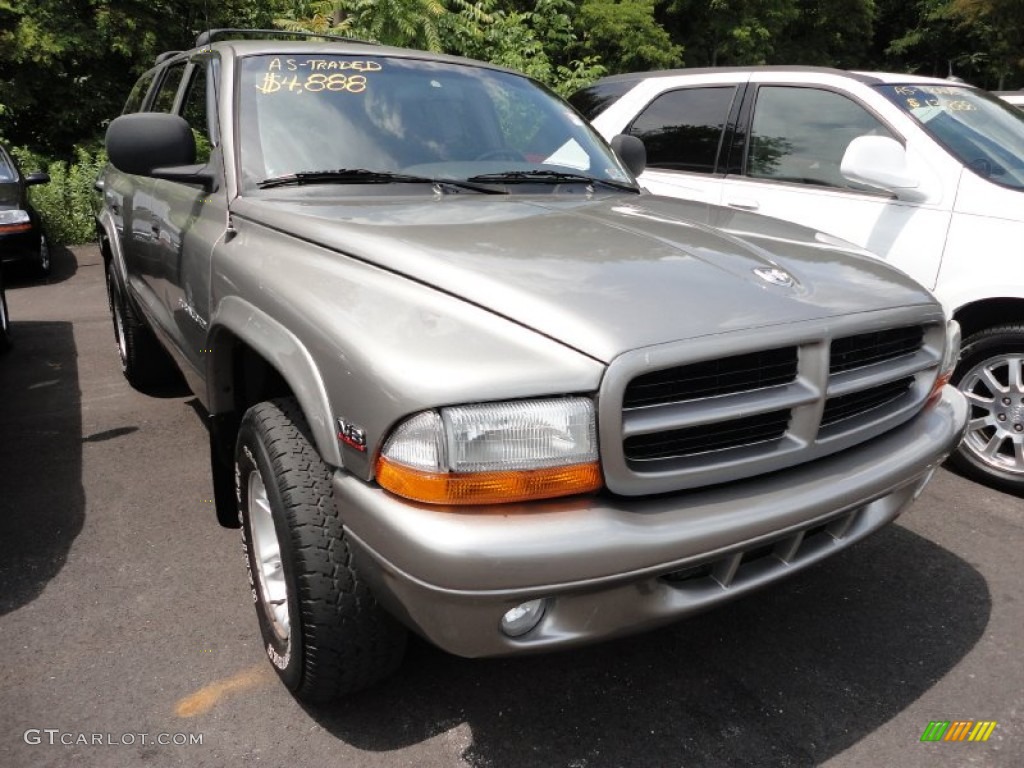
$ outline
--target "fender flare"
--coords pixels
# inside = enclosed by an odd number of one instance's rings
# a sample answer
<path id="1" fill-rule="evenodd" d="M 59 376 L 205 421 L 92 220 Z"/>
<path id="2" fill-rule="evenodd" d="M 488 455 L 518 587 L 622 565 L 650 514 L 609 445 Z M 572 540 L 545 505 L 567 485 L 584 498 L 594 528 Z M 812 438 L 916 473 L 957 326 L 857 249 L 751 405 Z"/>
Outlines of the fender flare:
<path id="1" fill-rule="evenodd" d="M 308 421 L 314 441 L 321 456 L 327 464 L 341 468 L 343 464 L 330 405 L 323 379 L 312 356 L 302 342 L 288 329 L 261 310 L 237 297 L 229 295 L 219 303 L 210 321 L 209 346 L 212 351 L 208 358 L 206 375 L 209 412 L 214 415 L 232 410 L 234 406 L 232 390 L 218 385 L 229 375 L 232 364 L 231 346 L 218 343 L 220 335 L 226 331 L 250 347 L 274 368 L 291 389 Z"/>
<path id="2" fill-rule="evenodd" d="M 108 243 L 114 276 L 123 295 L 127 287 L 127 273 L 122 246 L 110 212 L 104 209 L 96 217 L 97 228 L 102 231 L 102 238 Z"/>

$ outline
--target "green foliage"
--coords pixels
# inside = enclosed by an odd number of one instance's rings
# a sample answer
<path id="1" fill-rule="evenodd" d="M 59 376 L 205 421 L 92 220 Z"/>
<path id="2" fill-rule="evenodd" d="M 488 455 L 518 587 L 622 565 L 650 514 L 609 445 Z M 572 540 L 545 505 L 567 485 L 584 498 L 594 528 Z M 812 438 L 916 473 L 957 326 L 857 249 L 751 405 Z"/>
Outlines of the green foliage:
<path id="1" fill-rule="evenodd" d="M 992 70 L 993 32 L 981 18 L 967 24 L 949 0 L 918 0 L 913 5 L 914 13 L 902 19 L 905 26 L 892 35 L 885 53 L 896 69 L 941 77 L 953 72 L 980 85 L 997 86 L 991 82 L 997 78 Z"/>
<path id="2" fill-rule="evenodd" d="M 190 48 L 198 32 L 211 26 L 268 26 L 289 0 L 91 0 L 0 0 L 0 123 L 0 140 L 71 159 L 74 145 L 100 138 L 107 122 L 120 111 L 132 84 L 142 72 L 151 67 L 155 56 L 164 50 Z"/>
<path id="3" fill-rule="evenodd" d="M 687 65 L 811 64 L 915 72 L 943 76 L 950 70 L 981 87 L 1008 88 L 1024 86 L 1024 0 L 216 0 L 0 0 L 0 141 L 77 163 L 74 146 L 99 141 L 108 121 L 118 114 L 133 83 L 161 51 L 192 47 L 196 33 L 211 27 L 277 27 L 336 33 L 397 45 L 452 53 L 490 61 L 525 72 L 565 95 L 608 72 L 659 69 Z"/>
<path id="4" fill-rule="evenodd" d="M 846 68 L 870 66 L 870 52 L 876 9 L 875 0 L 797 0 L 797 13 L 786 25 L 784 33 L 777 39 L 769 63 L 794 63 Z"/>
<path id="5" fill-rule="evenodd" d="M 585 29 L 584 47 L 592 56 L 599 57 L 611 72 L 627 72 L 639 70 L 662 69 L 682 66 L 683 48 L 672 41 L 668 33 L 655 19 L 656 0 L 585 0 L 580 5 L 577 18 L 578 27 Z"/>
<path id="6" fill-rule="evenodd" d="M 323 34 L 335 34 L 380 42 L 401 47 L 408 47 L 438 52 L 442 50 L 441 36 L 448 12 L 442 0 L 298 0 L 289 11 L 274 21 L 277 26 L 290 31 L 305 31 Z"/>
<path id="7" fill-rule="evenodd" d="M 569 0 L 536 0 L 531 11 L 503 7 L 495 0 L 484 0 L 476 3 L 456 2 L 458 22 L 449 26 L 450 34 L 445 40 L 445 50 L 461 55 L 484 60 L 525 73 L 550 87 L 563 96 L 589 84 L 607 72 L 598 55 L 586 51 L 574 23 L 575 4 Z"/>
<path id="8" fill-rule="evenodd" d="M 105 151 L 74 147 L 74 160 L 70 163 L 62 160 L 52 161 L 23 148 L 15 148 L 13 152 L 22 170 L 27 173 L 42 169 L 50 175 L 51 181 L 47 184 L 35 186 L 29 189 L 30 200 L 39 213 L 48 239 L 55 244 L 81 244 L 95 239 L 95 226 L 93 216 L 93 201 L 96 194 L 93 184 L 106 162 Z"/>
<path id="9" fill-rule="evenodd" d="M 984 32 L 984 37 L 988 45 L 984 59 L 987 68 L 998 80 L 997 89 L 1003 88 L 1007 78 L 1024 71 L 1024 0 L 952 0 L 949 4 L 950 14 L 960 22 L 960 29 L 970 29 Z"/>
<path id="10" fill-rule="evenodd" d="M 755 65 L 768 63 L 775 49 L 776 41 L 782 39 L 787 26 L 799 17 L 798 0 L 673 0 L 666 8 L 667 28 L 675 41 L 683 44 L 687 53 L 687 62 L 692 66 Z"/>
<path id="11" fill-rule="evenodd" d="M 598 54 L 585 48 L 575 26 L 576 4 L 570 0 L 538 0 L 519 10 L 518 4 L 489 0 L 306 0 L 295 4 L 291 11 L 274 21 L 279 27 L 290 30 L 342 34 L 398 46 L 449 53 L 483 60 L 522 71 L 565 95 L 592 82 L 607 72 Z M 634 0 L 644 5 L 647 0 Z"/>

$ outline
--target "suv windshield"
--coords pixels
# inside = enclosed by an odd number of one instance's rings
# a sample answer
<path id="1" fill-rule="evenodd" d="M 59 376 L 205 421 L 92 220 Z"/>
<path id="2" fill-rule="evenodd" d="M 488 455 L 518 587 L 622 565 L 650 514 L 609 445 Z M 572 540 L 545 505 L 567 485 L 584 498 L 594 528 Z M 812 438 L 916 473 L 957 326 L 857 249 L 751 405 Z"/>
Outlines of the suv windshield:
<path id="1" fill-rule="evenodd" d="M 997 184 L 1017 189 L 1024 189 L 1024 113 L 983 91 L 970 87 L 950 85 L 885 85 L 877 87 L 885 96 L 919 123 L 950 152 L 972 171 Z"/>
<path id="2" fill-rule="evenodd" d="M 297 55 L 246 57 L 240 64 L 240 155 L 243 187 L 251 189 L 264 182 L 299 173 L 305 183 L 358 183 L 387 181 L 380 174 L 402 174 L 405 178 L 465 180 L 488 175 L 531 174 L 537 183 L 572 180 L 634 184 L 614 154 L 571 108 L 527 78 L 509 73 L 470 66 L 382 56 Z"/>

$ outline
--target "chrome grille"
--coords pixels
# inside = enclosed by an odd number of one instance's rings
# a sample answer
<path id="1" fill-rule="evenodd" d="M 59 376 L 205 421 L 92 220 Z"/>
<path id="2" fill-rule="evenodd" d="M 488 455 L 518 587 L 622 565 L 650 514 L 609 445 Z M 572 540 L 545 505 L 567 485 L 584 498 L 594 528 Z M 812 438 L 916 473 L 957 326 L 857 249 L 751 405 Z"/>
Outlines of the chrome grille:
<path id="1" fill-rule="evenodd" d="M 943 348 L 945 322 L 940 312 L 928 312 L 924 323 L 920 306 L 833 320 L 825 333 L 820 322 L 775 327 L 651 347 L 623 355 L 609 367 L 599 400 L 601 454 L 606 481 L 611 491 L 628 495 L 660 493 L 738 480 L 817 459 L 866 441 L 911 418 L 921 408 L 936 378 Z"/>

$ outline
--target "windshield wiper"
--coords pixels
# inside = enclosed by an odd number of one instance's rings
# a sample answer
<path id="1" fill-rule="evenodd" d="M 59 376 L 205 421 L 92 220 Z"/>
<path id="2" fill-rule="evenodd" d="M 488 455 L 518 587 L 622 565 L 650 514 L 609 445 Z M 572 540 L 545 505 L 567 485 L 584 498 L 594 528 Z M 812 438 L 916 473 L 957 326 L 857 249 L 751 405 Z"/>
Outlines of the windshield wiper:
<path id="1" fill-rule="evenodd" d="M 307 171 L 267 178 L 257 184 L 260 189 L 311 184 L 375 184 L 398 183 L 427 183 L 439 185 L 449 185 L 488 194 L 504 194 L 500 190 L 467 182 L 442 178 L 432 178 L 385 171 L 375 171 L 364 169 L 340 169 L 336 170 Z"/>
<path id="2" fill-rule="evenodd" d="M 616 189 L 634 192 L 639 192 L 638 188 L 631 184 L 598 178 L 576 173 L 550 170 L 517 170 L 473 176 L 466 181 L 475 182 L 528 183 L 532 182 L 551 183 L 570 183 L 575 182 L 602 185 Z"/>

